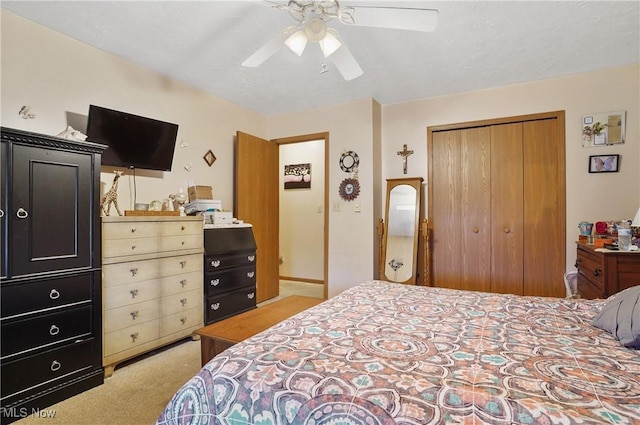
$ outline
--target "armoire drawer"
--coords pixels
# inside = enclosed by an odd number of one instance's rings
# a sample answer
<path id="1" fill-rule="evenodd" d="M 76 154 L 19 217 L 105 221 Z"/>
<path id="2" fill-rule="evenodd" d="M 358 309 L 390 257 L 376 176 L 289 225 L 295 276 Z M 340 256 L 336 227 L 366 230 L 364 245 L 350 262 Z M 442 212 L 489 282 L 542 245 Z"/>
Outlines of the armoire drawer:
<path id="1" fill-rule="evenodd" d="M 12 362 L 3 363 L 1 367 L 1 385 L 3 397 L 46 383 L 49 388 L 53 385 L 51 381 L 59 379 L 69 379 L 69 375 L 78 372 L 87 371 L 99 365 L 99 348 L 96 341 L 92 338 L 84 341 L 72 343 L 68 345 L 31 356 L 21 358 Z"/>
<path id="2" fill-rule="evenodd" d="M 206 323 L 209 324 L 254 308 L 256 307 L 256 303 L 255 296 L 256 296 L 255 287 L 248 287 L 218 296 L 207 297 L 206 312 Z"/>
<path id="3" fill-rule="evenodd" d="M 10 318 L 17 315 L 31 313 L 42 310 L 58 308 L 68 305 L 84 302 L 90 303 L 93 295 L 93 277 L 90 273 L 81 275 L 71 276 L 17 284 L 5 284 L 2 289 L 1 303 L 3 320 Z"/>
<path id="4" fill-rule="evenodd" d="M 255 287 L 256 281 L 256 269 L 255 265 L 230 269 L 229 269 L 215 273 L 210 273 L 205 276 L 206 294 L 209 296 L 219 294 L 236 289 L 251 286 Z"/>
<path id="5" fill-rule="evenodd" d="M 207 256 L 205 261 L 206 265 L 206 272 L 208 273 L 223 269 L 256 264 L 256 252 L 248 252 L 248 253 L 228 255 Z"/>
<path id="6" fill-rule="evenodd" d="M 92 334 L 92 310 L 91 305 L 81 307 L 65 309 L 46 314 L 15 321 L 1 325 L 1 354 L 3 358 L 33 349 L 58 343 L 67 340 L 86 338 Z"/>

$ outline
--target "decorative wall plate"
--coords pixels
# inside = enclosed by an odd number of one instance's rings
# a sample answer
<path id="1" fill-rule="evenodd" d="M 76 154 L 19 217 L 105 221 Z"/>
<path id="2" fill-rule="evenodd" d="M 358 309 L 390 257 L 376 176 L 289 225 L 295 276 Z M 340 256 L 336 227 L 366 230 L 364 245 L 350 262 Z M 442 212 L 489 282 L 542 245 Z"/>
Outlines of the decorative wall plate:
<path id="1" fill-rule="evenodd" d="M 359 163 L 359 157 L 355 152 L 351 151 L 347 151 L 341 155 L 339 163 L 340 163 L 340 167 L 343 171 L 348 173 L 356 171 L 358 167 Z"/>
<path id="2" fill-rule="evenodd" d="M 342 199 L 346 201 L 351 201 L 355 199 L 359 196 L 360 191 L 360 187 L 358 179 L 349 178 L 345 178 L 341 183 L 339 189 L 339 194 Z"/>

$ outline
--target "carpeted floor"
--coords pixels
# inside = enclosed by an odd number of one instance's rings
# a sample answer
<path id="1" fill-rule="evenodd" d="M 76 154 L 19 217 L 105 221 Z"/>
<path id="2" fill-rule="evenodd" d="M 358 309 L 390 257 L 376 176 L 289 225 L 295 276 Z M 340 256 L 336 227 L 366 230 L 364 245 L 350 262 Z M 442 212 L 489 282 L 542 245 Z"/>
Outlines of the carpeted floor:
<path id="1" fill-rule="evenodd" d="M 119 365 L 112 376 L 105 380 L 104 384 L 51 406 L 41 409 L 43 416 L 53 413 L 54 417 L 43 417 L 30 416 L 14 423 L 18 425 L 152 425 L 175 392 L 200 369 L 200 341 L 185 339 L 166 348 Z M 300 282 L 282 281 L 280 287 L 280 296 L 266 302 L 270 302 L 292 295 L 301 295 L 323 298 L 323 285 Z"/>

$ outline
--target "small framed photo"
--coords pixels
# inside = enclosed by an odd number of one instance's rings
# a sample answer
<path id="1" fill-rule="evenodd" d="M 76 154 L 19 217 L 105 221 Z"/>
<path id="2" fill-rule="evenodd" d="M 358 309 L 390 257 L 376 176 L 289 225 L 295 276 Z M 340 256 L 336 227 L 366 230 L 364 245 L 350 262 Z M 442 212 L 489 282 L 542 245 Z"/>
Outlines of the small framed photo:
<path id="1" fill-rule="evenodd" d="M 589 173 L 617 172 L 619 171 L 619 167 L 620 155 L 616 154 L 612 154 L 610 155 L 595 155 L 589 156 Z"/>

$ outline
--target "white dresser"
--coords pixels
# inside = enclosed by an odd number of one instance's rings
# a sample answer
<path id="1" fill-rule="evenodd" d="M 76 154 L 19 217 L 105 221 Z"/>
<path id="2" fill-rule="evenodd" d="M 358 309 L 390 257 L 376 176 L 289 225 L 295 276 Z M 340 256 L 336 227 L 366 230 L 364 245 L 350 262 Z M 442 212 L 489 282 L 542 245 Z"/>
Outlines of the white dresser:
<path id="1" fill-rule="evenodd" d="M 118 363 L 143 353 L 191 335 L 196 330 L 203 326 L 203 226 L 202 217 L 159 216 L 102 216 L 103 308 L 103 365 L 105 369 L 105 377 L 109 377 Z"/>

